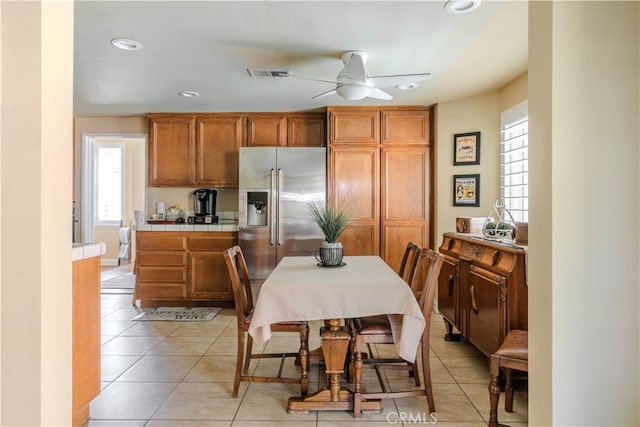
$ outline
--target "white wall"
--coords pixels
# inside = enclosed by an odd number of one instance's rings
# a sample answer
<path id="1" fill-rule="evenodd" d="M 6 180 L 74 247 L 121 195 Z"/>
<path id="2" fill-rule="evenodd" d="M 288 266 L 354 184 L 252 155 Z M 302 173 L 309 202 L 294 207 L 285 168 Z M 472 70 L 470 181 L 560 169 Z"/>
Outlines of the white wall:
<path id="1" fill-rule="evenodd" d="M 1 63 L 0 190 L 0 282 L 2 299 L 0 309 L 2 364 L 0 371 L 0 424 L 9 426 L 68 426 L 71 422 L 71 283 L 71 228 L 72 184 L 73 2 L 0 2 L 2 36 L 0 42 Z"/>
<path id="2" fill-rule="evenodd" d="M 531 203 L 529 258 L 530 399 L 529 425 L 640 425 L 640 362 L 639 225 L 639 139 L 640 11 L 638 2 L 530 2 L 530 63 L 529 76 Z"/>

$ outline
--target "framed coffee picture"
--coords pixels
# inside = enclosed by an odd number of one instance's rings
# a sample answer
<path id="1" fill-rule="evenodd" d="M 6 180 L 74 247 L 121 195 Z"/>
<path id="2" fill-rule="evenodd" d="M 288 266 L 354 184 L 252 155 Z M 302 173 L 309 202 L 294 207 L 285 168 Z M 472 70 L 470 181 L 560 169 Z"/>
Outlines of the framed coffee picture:
<path id="1" fill-rule="evenodd" d="M 471 132 L 469 133 L 454 134 L 454 140 L 453 144 L 454 152 L 454 166 L 463 165 L 480 165 L 480 146 L 481 132 Z"/>
<path id="2" fill-rule="evenodd" d="M 479 207 L 480 174 L 467 174 L 465 175 L 453 175 L 453 206 L 460 206 Z"/>

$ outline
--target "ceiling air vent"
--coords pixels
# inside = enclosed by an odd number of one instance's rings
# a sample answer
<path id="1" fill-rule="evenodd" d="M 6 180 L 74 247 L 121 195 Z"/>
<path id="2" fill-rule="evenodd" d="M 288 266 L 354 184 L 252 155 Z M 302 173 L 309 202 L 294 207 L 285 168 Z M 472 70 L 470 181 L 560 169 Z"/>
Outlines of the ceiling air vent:
<path id="1" fill-rule="evenodd" d="M 247 69 L 249 75 L 253 78 L 261 78 L 282 77 L 290 77 L 290 70 L 257 70 Z"/>

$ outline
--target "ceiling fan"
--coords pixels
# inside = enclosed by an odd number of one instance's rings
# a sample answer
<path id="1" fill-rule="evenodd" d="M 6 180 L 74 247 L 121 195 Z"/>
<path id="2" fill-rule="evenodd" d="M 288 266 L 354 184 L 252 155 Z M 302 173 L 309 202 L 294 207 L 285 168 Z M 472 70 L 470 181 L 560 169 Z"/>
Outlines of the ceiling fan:
<path id="1" fill-rule="evenodd" d="M 384 100 L 390 100 L 394 98 L 380 88 L 396 87 L 402 89 L 411 89 L 418 85 L 416 82 L 427 79 L 431 77 L 431 73 L 379 76 L 371 76 L 365 68 L 368 56 L 366 52 L 357 50 L 351 50 L 343 53 L 341 57 L 344 67 L 338 74 L 336 80 L 320 79 L 298 75 L 288 70 L 280 75 L 286 77 L 295 77 L 308 80 L 332 83 L 336 85 L 336 87 L 315 96 L 311 99 L 317 99 L 326 96 L 336 94 L 348 100 L 360 100 L 367 97 Z"/>

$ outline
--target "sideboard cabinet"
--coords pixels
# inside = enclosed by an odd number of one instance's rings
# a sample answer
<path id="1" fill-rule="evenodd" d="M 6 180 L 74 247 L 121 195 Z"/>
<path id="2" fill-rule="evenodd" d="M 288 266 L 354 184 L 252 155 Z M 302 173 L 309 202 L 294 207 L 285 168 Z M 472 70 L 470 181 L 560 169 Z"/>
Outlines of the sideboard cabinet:
<path id="1" fill-rule="evenodd" d="M 445 257 L 438 284 L 438 310 L 443 317 L 447 328 L 445 340 L 466 339 L 489 357 L 499 348 L 508 332 L 512 329 L 528 330 L 528 290 L 526 280 L 526 248 L 466 234 L 445 233 L 439 250 Z M 459 333 L 452 331 L 455 326 Z"/>

